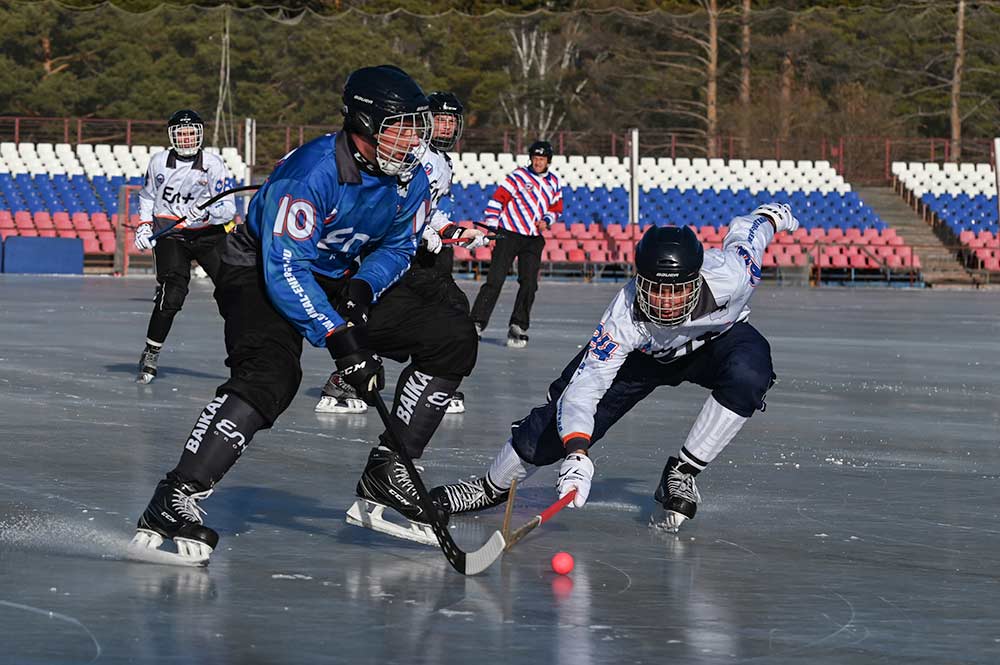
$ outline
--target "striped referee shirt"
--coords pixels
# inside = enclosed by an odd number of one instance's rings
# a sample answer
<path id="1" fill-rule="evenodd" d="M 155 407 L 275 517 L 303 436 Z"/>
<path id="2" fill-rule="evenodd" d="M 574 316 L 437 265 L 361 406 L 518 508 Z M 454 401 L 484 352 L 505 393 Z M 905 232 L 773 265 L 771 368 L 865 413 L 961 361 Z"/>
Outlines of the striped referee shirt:
<path id="1" fill-rule="evenodd" d="M 509 174 L 496 190 L 487 205 L 484 214 L 486 224 L 491 227 L 498 227 L 511 232 L 532 236 L 540 235 L 537 225 L 540 220 L 552 225 L 563 210 L 562 194 L 558 176 L 550 170 L 540 176 L 526 167 L 519 167 Z"/>

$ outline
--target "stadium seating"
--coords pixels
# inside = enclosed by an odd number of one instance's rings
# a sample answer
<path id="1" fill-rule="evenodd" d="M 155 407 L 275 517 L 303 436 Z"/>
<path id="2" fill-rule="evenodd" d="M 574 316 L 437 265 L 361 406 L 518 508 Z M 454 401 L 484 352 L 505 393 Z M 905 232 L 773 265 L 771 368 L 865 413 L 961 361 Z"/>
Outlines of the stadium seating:
<path id="1" fill-rule="evenodd" d="M 919 163 L 894 162 L 891 166 L 895 186 L 914 207 L 922 211 L 936 224 L 940 234 L 947 241 L 962 245 L 967 265 L 971 268 L 993 272 L 1000 271 L 1000 230 L 998 219 L 996 175 L 991 164 Z"/>
<path id="2" fill-rule="evenodd" d="M 650 224 L 692 226 L 708 247 L 720 246 L 727 224 L 735 216 L 748 213 L 763 202 L 776 201 L 790 203 L 808 235 L 798 235 L 792 243 L 781 238 L 765 254 L 765 267 L 779 268 L 812 265 L 849 270 L 911 270 L 920 263 L 908 246 L 857 195 L 826 161 L 802 161 L 641 158 L 639 166 L 639 227 L 631 228 L 628 223 L 630 174 L 628 164 L 616 157 L 554 156 L 552 168 L 562 179 L 564 205 L 563 224 L 556 224 L 548 233 L 542 262 L 577 263 L 582 251 L 588 263 L 630 263 L 640 231 Z M 461 219 L 481 219 L 490 194 L 517 164 L 527 164 L 527 155 L 462 153 L 455 160 L 455 216 Z M 833 244 L 844 246 L 837 253 L 815 248 Z M 872 247 L 883 247 L 877 254 Z"/>
<path id="3" fill-rule="evenodd" d="M 141 185 L 150 155 L 163 150 L 163 146 L 84 144 L 77 145 L 21 142 L 17 144 L 6 142 L 0 144 L 0 237 L 5 238 L 12 235 L 52 237 L 80 237 L 83 241 L 86 254 L 114 252 L 114 230 L 108 218 L 116 219 L 119 193 L 123 185 Z M 234 178 L 227 186 L 240 186 L 247 167 L 235 148 L 223 148 L 221 154 Z M 137 200 L 133 198 L 129 209 L 137 211 Z M 209 147 L 207 151 L 219 153 L 217 149 Z"/>
<path id="4" fill-rule="evenodd" d="M 802 161 L 641 158 L 639 168 L 639 227 L 628 225 L 630 173 L 628 163 L 614 156 L 556 155 L 551 166 L 563 179 L 564 215 L 547 234 L 543 263 L 594 267 L 594 274 L 607 265 L 628 272 L 641 231 L 651 224 L 691 225 L 708 247 L 720 247 L 730 219 L 768 201 L 789 202 L 803 226 L 795 237 L 780 237 L 765 254 L 764 268 L 813 267 L 852 270 L 910 269 L 918 263 L 911 250 L 866 206 L 827 162 Z M 0 143 L 0 236 L 79 237 L 88 254 L 113 252 L 115 245 L 114 225 L 118 212 L 118 196 L 123 184 L 140 185 L 150 155 L 164 149 L 160 146 L 24 143 Z M 485 153 L 459 153 L 454 156 L 454 219 L 480 220 L 487 201 L 499 182 L 518 164 L 527 164 L 527 155 Z M 220 151 L 239 185 L 246 167 L 235 148 Z M 459 248 L 455 257 L 468 265 L 490 261 L 491 249 L 482 247 L 472 254 Z M 137 201 L 130 202 L 131 224 L 136 223 Z"/>

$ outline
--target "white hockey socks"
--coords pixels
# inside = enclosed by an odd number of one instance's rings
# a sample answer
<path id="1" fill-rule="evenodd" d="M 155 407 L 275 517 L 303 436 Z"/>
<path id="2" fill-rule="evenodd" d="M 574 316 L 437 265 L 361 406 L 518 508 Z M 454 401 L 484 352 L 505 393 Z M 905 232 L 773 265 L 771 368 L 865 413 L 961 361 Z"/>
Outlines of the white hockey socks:
<path id="1" fill-rule="evenodd" d="M 512 446 L 509 438 L 495 458 L 487 474 L 487 478 L 493 486 L 501 490 L 508 490 L 515 479 L 520 482 L 534 473 L 539 468 L 522 460 Z"/>
<path id="2" fill-rule="evenodd" d="M 679 455 L 681 461 L 694 467 L 699 471 L 703 470 L 733 439 L 749 418 L 740 416 L 717 402 L 710 394 L 688 435 Z"/>

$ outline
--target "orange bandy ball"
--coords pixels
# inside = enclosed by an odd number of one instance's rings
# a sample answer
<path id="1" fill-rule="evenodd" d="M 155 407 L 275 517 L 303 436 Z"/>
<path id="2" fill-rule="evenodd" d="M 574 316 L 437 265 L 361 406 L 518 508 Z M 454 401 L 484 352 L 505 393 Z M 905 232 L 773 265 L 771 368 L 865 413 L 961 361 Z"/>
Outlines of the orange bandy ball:
<path id="1" fill-rule="evenodd" d="M 558 552 L 552 557 L 551 564 L 553 570 L 560 575 L 565 575 L 572 571 L 574 564 L 574 559 L 568 552 Z"/>

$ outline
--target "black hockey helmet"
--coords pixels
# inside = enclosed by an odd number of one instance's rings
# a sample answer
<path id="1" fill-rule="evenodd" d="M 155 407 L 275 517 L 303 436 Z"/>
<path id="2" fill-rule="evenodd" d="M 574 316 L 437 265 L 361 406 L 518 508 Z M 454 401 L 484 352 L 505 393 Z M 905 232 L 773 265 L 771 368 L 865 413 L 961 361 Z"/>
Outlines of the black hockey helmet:
<path id="1" fill-rule="evenodd" d="M 531 144 L 528 151 L 529 157 L 538 156 L 542 156 L 547 158 L 551 162 L 554 153 L 553 148 L 550 142 L 542 140 L 538 140 Z"/>
<path id="2" fill-rule="evenodd" d="M 430 140 L 432 125 L 428 100 L 419 86 L 405 71 L 390 64 L 357 69 L 348 76 L 343 93 L 344 129 L 376 144 L 379 170 L 388 175 L 404 175 L 418 166 L 420 156 Z"/>
<path id="3" fill-rule="evenodd" d="M 167 124 L 169 141 L 175 152 L 181 156 L 194 156 L 202 146 L 204 134 L 204 124 L 199 114 L 191 109 L 182 109 L 175 112 L 169 119 Z"/>
<path id="4" fill-rule="evenodd" d="M 678 325 L 686 320 L 697 303 L 701 286 L 700 272 L 704 258 L 704 249 L 694 232 L 688 227 L 667 227 L 651 226 L 644 234 L 635 249 L 636 285 L 636 302 L 640 311 L 654 323 L 670 326 Z"/>
<path id="5" fill-rule="evenodd" d="M 432 134 L 431 145 L 437 149 L 443 151 L 450 151 L 460 139 L 464 125 L 464 107 L 458 97 L 452 93 L 443 91 L 435 91 L 427 95 L 432 114 L 435 120 L 435 129 Z M 439 121 L 439 116 L 449 116 L 453 119 L 452 123 Z"/>

